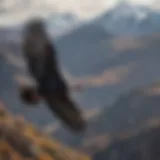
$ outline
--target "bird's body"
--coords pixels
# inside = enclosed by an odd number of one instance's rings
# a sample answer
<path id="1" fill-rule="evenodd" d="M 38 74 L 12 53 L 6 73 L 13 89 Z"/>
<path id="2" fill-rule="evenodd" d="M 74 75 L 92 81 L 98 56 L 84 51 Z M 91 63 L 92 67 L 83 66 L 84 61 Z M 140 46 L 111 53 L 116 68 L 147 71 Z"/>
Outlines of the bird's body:
<path id="1" fill-rule="evenodd" d="M 50 110 L 54 113 L 64 122 L 71 128 L 74 130 L 79 131 L 83 130 L 85 126 L 85 123 L 81 115 L 81 112 L 77 109 L 75 104 L 72 101 L 69 96 L 69 89 L 67 84 L 61 75 L 58 69 L 58 65 L 56 55 L 56 50 L 50 41 L 46 32 L 45 27 L 42 21 L 38 20 L 32 20 L 26 27 L 24 31 L 23 50 L 25 59 L 27 63 L 28 69 L 32 77 L 33 76 L 37 83 L 37 87 L 26 87 L 28 86 L 23 87 L 21 91 L 23 99 L 27 99 L 28 103 L 37 102 L 41 99 L 44 99 L 48 105 Z"/>

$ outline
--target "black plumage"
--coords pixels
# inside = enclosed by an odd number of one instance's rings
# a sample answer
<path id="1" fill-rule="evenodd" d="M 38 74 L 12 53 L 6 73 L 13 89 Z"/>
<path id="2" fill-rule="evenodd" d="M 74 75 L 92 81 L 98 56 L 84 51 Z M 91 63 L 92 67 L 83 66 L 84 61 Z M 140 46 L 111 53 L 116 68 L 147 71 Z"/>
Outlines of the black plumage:
<path id="1" fill-rule="evenodd" d="M 35 104 L 37 100 L 33 101 L 33 95 L 38 95 L 42 97 L 46 101 L 48 108 L 66 124 L 73 130 L 78 131 L 83 131 L 85 128 L 85 122 L 82 117 L 80 110 L 77 108 L 75 103 L 71 99 L 69 95 L 69 88 L 59 71 L 57 59 L 57 52 L 54 46 L 51 42 L 45 28 L 45 24 L 40 19 L 34 19 L 27 23 L 24 29 L 23 34 L 23 44 L 22 48 L 24 55 L 25 61 L 27 62 L 28 70 L 33 77 L 37 83 L 37 87 L 26 86 L 21 89 L 21 98 L 30 104 Z"/>

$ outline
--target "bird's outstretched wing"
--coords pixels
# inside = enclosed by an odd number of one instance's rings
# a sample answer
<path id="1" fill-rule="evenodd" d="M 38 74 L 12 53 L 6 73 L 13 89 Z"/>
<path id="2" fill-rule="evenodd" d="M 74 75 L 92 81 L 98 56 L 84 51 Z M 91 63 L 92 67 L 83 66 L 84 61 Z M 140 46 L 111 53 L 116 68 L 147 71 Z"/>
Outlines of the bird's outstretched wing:
<path id="1" fill-rule="evenodd" d="M 47 33 L 45 32 L 45 28 L 42 21 L 36 21 L 32 20 L 28 25 L 24 31 L 24 39 L 23 46 L 24 56 L 26 61 L 28 65 L 28 69 L 31 74 L 37 83 L 38 88 L 38 92 L 43 98 L 47 103 L 50 110 L 67 125 L 73 130 L 79 132 L 84 130 L 85 128 L 85 122 L 82 117 L 81 113 L 76 107 L 76 106 L 71 100 L 68 95 L 68 88 L 66 84 L 64 84 L 65 82 L 60 74 L 58 67 L 55 48 L 52 44 L 49 38 Z M 24 96 L 28 101 L 32 100 L 32 96 L 30 88 L 26 95 L 26 92 L 22 92 Z M 22 91 L 24 91 L 23 88 Z"/>
<path id="2" fill-rule="evenodd" d="M 46 102 L 49 106 L 49 108 L 52 112 L 56 116 L 61 119 L 61 121 L 71 129 L 74 131 L 79 132 L 80 132 L 84 131 L 86 127 L 86 123 L 82 116 L 81 112 L 76 106 L 70 99 L 69 97 L 64 98 L 62 99 L 59 97 L 55 95 L 53 96 L 49 96 L 45 97 Z"/>

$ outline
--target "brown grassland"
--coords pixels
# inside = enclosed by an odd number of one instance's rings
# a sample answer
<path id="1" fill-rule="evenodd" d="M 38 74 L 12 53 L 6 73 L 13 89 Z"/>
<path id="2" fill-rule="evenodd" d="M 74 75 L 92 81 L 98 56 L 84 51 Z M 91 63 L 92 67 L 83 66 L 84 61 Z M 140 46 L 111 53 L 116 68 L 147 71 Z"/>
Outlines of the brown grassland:
<path id="1" fill-rule="evenodd" d="M 90 160 L 90 157 L 84 154 L 74 150 L 67 146 L 57 141 L 52 139 L 46 134 L 39 130 L 34 126 L 30 123 L 24 120 L 23 116 L 14 116 L 5 109 L 5 105 L 1 103 L 0 104 L 0 160 Z"/>

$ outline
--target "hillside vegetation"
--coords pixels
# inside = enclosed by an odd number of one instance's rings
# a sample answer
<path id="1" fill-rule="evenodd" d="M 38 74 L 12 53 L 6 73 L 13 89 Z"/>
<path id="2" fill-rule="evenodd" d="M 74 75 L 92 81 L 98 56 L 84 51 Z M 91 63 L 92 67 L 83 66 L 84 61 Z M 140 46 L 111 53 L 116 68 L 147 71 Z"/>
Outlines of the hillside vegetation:
<path id="1" fill-rule="evenodd" d="M 12 160 L 90 160 L 90 158 L 86 155 L 73 150 L 70 148 L 61 144 L 55 140 L 53 140 L 47 135 L 38 129 L 28 122 L 27 122 L 20 116 L 14 116 L 6 110 L 4 104 L 0 103 L 0 159 L 3 160 L 10 160 L 12 157 Z"/>

